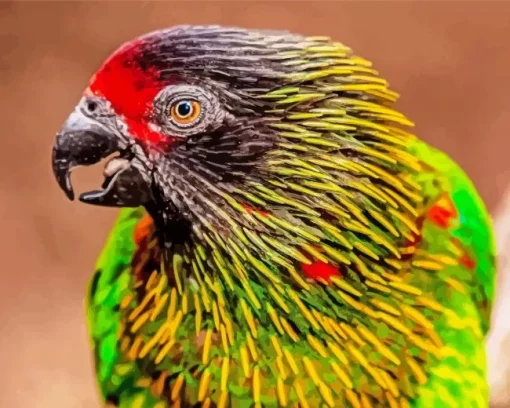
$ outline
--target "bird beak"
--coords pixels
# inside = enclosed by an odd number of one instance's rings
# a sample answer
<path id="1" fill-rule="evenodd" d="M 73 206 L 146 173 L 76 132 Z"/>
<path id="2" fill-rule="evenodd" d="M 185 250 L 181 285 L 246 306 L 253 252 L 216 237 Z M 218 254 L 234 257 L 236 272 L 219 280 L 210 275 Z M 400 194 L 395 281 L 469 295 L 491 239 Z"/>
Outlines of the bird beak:
<path id="1" fill-rule="evenodd" d="M 141 166 L 133 166 L 134 155 L 127 144 L 120 135 L 82 113 L 78 108 L 68 118 L 56 136 L 52 157 L 53 172 L 59 185 L 69 199 L 73 200 L 75 196 L 71 181 L 71 171 L 78 166 L 95 164 L 114 153 L 118 152 L 119 156 L 108 161 L 104 170 L 105 179 L 101 189 L 80 194 L 80 201 L 92 204 L 116 207 L 137 207 L 149 198 L 148 180 L 140 171 Z"/>

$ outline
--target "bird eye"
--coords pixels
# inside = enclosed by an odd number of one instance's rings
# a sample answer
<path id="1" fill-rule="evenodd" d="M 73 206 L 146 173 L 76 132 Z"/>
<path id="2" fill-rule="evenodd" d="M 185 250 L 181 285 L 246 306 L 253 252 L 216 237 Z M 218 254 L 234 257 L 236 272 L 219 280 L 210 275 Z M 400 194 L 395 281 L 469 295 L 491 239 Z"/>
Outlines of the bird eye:
<path id="1" fill-rule="evenodd" d="M 172 84 L 162 89 L 154 99 L 153 104 L 153 116 L 155 124 L 159 125 L 164 133 L 174 138 L 180 138 L 184 139 L 190 136 L 203 134 L 218 129 L 223 123 L 227 113 L 217 95 L 210 90 L 199 86 L 187 84 Z"/>
<path id="2" fill-rule="evenodd" d="M 180 100 L 173 103 L 170 108 L 170 115 L 173 122 L 178 125 L 183 126 L 188 126 L 194 123 L 199 117 L 201 113 L 201 106 L 199 102 L 194 100 Z"/>

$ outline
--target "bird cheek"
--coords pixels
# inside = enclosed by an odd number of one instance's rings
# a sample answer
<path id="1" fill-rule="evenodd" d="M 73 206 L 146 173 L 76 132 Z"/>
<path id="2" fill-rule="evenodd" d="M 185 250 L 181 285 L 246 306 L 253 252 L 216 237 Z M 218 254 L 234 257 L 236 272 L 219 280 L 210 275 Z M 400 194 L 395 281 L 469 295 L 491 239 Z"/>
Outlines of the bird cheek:
<path id="1" fill-rule="evenodd" d="M 125 122 L 127 126 L 129 132 L 132 137 L 138 142 L 147 147 L 157 147 L 166 150 L 170 146 L 172 139 L 167 136 L 163 134 L 153 125 L 149 121 L 132 120 L 134 119 L 125 118 Z"/>

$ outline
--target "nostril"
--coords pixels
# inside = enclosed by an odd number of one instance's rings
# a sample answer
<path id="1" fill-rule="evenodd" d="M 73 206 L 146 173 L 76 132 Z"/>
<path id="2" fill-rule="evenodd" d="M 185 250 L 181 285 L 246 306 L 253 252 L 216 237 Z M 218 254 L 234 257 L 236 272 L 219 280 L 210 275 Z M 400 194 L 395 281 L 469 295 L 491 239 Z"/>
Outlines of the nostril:
<path id="1" fill-rule="evenodd" d="M 98 106 L 97 102 L 93 101 L 88 101 L 86 105 L 87 110 L 91 113 L 95 112 L 96 111 Z"/>

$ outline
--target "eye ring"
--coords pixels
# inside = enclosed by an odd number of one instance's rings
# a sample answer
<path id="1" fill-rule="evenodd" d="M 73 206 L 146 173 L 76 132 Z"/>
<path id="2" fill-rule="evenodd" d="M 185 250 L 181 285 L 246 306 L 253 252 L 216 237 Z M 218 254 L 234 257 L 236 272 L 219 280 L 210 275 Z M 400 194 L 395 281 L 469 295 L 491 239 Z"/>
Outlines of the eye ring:
<path id="1" fill-rule="evenodd" d="M 181 126 L 189 126 L 193 124 L 198 120 L 201 115 L 202 111 L 200 102 L 193 99 L 180 99 L 171 103 L 170 110 L 170 115 L 171 119 L 176 125 Z"/>
<path id="2" fill-rule="evenodd" d="M 211 132 L 222 126 L 228 113 L 219 97 L 212 91 L 207 88 L 189 84 L 172 84 L 162 89 L 155 98 L 153 104 L 154 111 L 153 116 L 156 125 L 159 125 L 165 134 L 174 138 L 180 138 L 184 139 L 194 135 L 199 135 L 207 132 Z M 183 102 L 187 102 L 191 108 L 191 113 L 189 109 L 176 109 L 185 107 Z"/>

